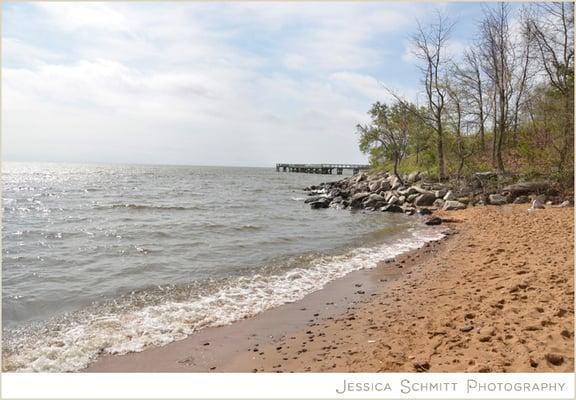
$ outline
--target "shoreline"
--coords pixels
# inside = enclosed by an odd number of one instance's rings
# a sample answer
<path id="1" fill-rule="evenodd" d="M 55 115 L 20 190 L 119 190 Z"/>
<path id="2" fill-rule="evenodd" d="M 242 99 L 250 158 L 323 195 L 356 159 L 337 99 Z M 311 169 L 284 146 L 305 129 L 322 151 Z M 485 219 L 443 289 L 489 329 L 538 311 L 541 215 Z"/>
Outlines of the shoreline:
<path id="1" fill-rule="evenodd" d="M 321 289 L 308 294 L 303 298 L 294 302 L 281 305 L 227 325 L 204 328 L 186 338 L 158 347 L 154 346 L 139 352 L 117 355 L 104 355 L 96 359 L 86 368 L 78 372 L 206 372 L 210 371 L 227 372 L 257 372 L 252 369 L 242 366 L 235 367 L 234 361 L 247 352 L 251 355 L 260 346 L 273 343 L 326 321 L 332 321 L 375 294 L 379 290 L 402 278 L 410 269 L 406 261 L 425 257 L 431 250 L 440 247 L 450 234 L 443 231 L 444 237 L 429 241 L 421 247 L 404 252 L 388 261 L 380 261 L 375 267 L 353 271 L 342 277 L 329 282 Z"/>
<path id="2" fill-rule="evenodd" d="M 181 341 L 124 355 L 103 356 L 91 364 L 84 372 L 308 372 L 376 372 L 380 371 L 489 372 L 574 371 L 573 342 L 573 208 L 527 211 L 526 204 L 469 208 L 465 210 L 436 213 L 459 222 L 447 223 L 453 234 L 395 258 L 395 262 L 381 263 L 375 268 L 353 272 L 296 302 L 284 305 L 226 326 L 204 329 Z"/>

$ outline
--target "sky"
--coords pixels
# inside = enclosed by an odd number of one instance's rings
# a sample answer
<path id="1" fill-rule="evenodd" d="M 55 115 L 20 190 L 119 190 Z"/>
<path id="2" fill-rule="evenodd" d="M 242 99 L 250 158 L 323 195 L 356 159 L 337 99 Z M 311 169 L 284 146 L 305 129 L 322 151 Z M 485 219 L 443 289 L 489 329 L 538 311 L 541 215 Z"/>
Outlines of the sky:
<path id="1" fill-rule="evenodd" d="M 419 73 L 408 42 L 418 20 L 425 25 L 441 9 L 457 22 L 449 50 L 456 54 L 472 42 L 483 5 L 475 3 L 395 3 L 391 2 L 335 3 L 230 2 L 220 3 L 183 2 L 19 3 L 3 2 L 2 23 L 2 155 L 4 160 L 31 161 L 250 166 L 273 166 L 276 162 L 311 163 L 365 163 L 368 158 L 359 152 L 355 124 L 368 122 L 367 111 L 374 102 L 392 99 L 386 88 L 413 100 L 421 101 Z"/>

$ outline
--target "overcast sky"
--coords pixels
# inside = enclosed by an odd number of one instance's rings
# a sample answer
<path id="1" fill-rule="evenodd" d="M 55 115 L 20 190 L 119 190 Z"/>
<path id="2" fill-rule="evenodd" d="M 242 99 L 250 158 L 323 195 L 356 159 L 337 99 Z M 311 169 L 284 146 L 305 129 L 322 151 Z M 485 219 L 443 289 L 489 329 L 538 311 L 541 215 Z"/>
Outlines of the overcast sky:
<path id="1" fill-rule="evenodd" d="M 278 3 L 274 2 L 184 3 L 98 3 L 3 3 L 2 72 L 2 154 L 5 160 L 217 165 L 270 166 L 277 162 L 367 162 L 358 150 L 355 124 L 367 121 L 367 111 L 373 102 L 390 98 L 383 85 L 415 100 L 418 95 L 419 77 L 408 45 L 418 17 L 424 24 L 438 7 L 459 21 L 451 46 L 455 52 L 472 39 L 482 5 L 446 3 Z"/>

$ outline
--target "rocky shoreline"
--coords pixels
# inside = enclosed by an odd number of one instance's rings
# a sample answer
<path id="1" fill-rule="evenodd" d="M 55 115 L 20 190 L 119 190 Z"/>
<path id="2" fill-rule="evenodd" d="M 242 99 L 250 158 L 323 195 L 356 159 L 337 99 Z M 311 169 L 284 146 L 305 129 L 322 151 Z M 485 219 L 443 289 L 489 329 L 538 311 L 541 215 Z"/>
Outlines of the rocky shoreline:
<path id="1" fill-rule="evenodd" d="M 549 181 L 528 181 L 516 180 L 511 176 L 504 176 L 491 172 L 477 173 L 470 180 L 454 182 L 433 182 L 423 173 L 417 172 L 401 177 L 385 172 L 363 172 L 338 181 L 323 183 L 305 188 L 309 196 L 305 201 L 312 209 L 331 208 L 401 213 L 410 214 L 430 215 L 437 210 L 460 210 L 479 205 L 530 204 L 532 209 L 551 207 L 566 207 L 571 205 L 571 200 L 565 200 L 558 189 Z M 430 225 L 439 224 L 443 221 L 433 216 L 425 222 Z"/>

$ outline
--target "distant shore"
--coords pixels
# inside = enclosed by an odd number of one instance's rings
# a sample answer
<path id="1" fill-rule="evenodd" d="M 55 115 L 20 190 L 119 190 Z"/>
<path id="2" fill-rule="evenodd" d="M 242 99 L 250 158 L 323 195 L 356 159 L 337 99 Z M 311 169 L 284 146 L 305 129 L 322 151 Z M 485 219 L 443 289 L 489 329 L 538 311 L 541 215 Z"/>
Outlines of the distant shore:
<path id="1" fill-rule="evenodd" d="M 132 354 L 99 358 L 85 372 L 143 371 L 286 372 L 331 372 L 422 371 L 545 372 L 574 370 L 573 333 L 573 208 L 550 208 L 528 212 L 527 205 L 475 207 L 443 214 L 458 222 L 448 223 L 451 233 L 447 238 L 398 257 L 392 262 L 382 262 L 376 269 L 354 272 L 300 301 L 265 312 L 258 316 L 223 327 L 206 329 L 182 341 Z"/>

